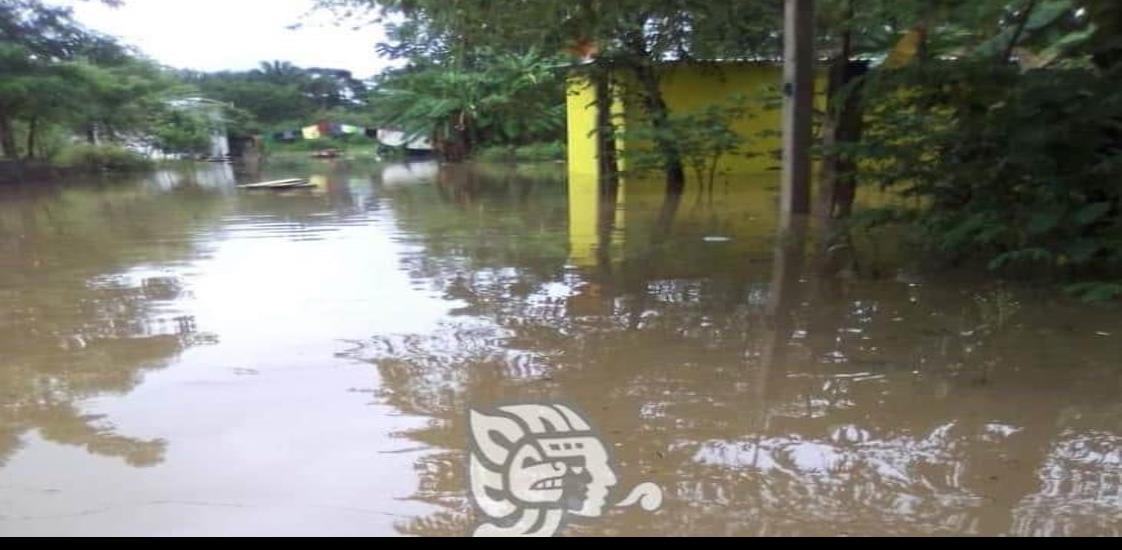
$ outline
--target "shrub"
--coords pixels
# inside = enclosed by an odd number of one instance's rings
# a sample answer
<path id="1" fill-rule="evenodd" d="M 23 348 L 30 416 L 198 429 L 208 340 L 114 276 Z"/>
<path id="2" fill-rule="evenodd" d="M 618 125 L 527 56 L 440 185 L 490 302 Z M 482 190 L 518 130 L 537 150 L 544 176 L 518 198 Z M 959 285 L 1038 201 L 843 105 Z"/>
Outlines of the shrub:
<path id="1" fill-rule="evenodd" d="M 558 142 L 548 142 L 519 146 L 493 146 L 478 151 L 475 156 L 479 160 L 491 162 L 537 162 L 560 161 L 566 159 L 566 149 L 564 145 Z"/>
<path id="2" fill-rule="evenodd" d="M 80 144 L 71 146 L 63 150 L 57 158 L 57 164 L 63 167 L 92 172 L 101 171 L 121 172 L 136 171 L 150 169 L 154 163 L 149 159 L 138 153 L 117 145 L 100 145 Z"/>
<path id="3" fill-rule="evenodd" d="M 857 146 L 864 181 L 895 189 L 920 200 L 909 215 L 932 250 L 954 258 L 983 260 L 993 270 L 1012 275 L 1057 275 L 1070 281 L 1112 280 L 1122 264 L 1122 73 L 1101 74 L 1085 68 L 1020 71 L 1015 67 L 999 68 L 962 62 L 932 63 L 909 70 L 889 72 L 868 84 L 869 125 L 864 142 Z M 1099 284 L 1090 290 L 1080 285 L 1071 288 L 1083 296 L 1104 297 L 1119 289 Z"/>

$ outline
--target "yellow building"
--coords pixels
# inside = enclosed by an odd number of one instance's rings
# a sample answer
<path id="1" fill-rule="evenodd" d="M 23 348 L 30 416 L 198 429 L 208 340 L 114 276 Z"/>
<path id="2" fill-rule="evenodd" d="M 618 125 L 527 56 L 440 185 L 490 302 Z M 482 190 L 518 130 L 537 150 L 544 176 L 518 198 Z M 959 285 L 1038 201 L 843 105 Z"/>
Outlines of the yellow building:
<path id="1" fill-rule="evenodd" d="M 731 122 L 731 128 L 746 141 L 739 154 L 724 156 L 718 166 L 718 173 L 727 176 L 753 175 L 778 170 L 781 121 L 780 92 L 782 81 L 782 65 L 769 63 L 728 62 L 699 64 L 671 63 L 661 67 L 660 79 L 664 98 L 672 114 L 687 114 L 711 106 L 728 106 L 737 95 L 747 99 L 745 115 Z M 568 160 L 570 175 L 598 176 L 596 90 L 586 78 L 574 77 L 569 80 L 568 101 Z M 641 107 L 628 91 L 625 78 L 618 78 L 623 84 L 616 90 L 613 111 L 613 119 L 620 134 L 626 136 L 628 127 L 641 116 Z M 621 168 L 626 172 L 627 150 L 645 146 L 622 137 L 618 145 L 621 151 Z M 826 83 L 824 73 L 818 80 L 817 107 L 824 110 L 826 98 L 824 92 Z"/>
<path id="2" fill-rule="evenodd" d="M 747 100 L 745 114 L 730 125 L 746 141 L 739 154 L 723 156 L 717 167 L 719 186 L 738 195 L 749 194 L 755 214 L 740 217 L 740 222 L 756 226 L 765 232 L 773 223 L 775 208 L 768 199 L 778 184 L 781 141 L 781 107 L 782 65 L 767 63 L 728 62 L 699 64 L 673 63 L 663 66 L 660 76 L 664 98 L 671 113 L 685 114 L 714 105 L 729 105 L 734 96 L 739 95 Z M 593 265 L 603 237 L 599 232 L 604 216 L 600 188 L 597 126 L 596 89 L 587 78 L 575 76 L 569 80 L 568 101 L 568 157 L 571 253 L 574 265 Z M 624 83 L 614 91 L 613 118 L 618 133 L 619 165 L 623 175 L 613 217 L 615 230 L 621 233 L 641 220 L 628 219 L 628 212 L 657 212 L 665 190 L 665 183 L 657 173 L 641 174 L 627 169 L 628 152 L 650 146 L 627 138 L 627 128 L 642 116 L 641 107 Z M 824 109 L 826 81 L 823 73 L 818 80 L 818 109 Z M 695 176 L 687 166 L 687 192 L 696 193 Z M 699 212 L 692 210 L 682 215 L 688 217 Z"/>

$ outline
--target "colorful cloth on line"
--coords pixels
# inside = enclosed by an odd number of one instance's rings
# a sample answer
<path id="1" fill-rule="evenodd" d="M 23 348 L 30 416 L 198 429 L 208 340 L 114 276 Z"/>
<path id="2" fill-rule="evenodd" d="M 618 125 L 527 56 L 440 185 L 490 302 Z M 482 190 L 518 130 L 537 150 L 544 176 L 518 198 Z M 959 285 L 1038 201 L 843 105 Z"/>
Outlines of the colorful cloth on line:
<path id="1" fill-rule="evenodd" d="M 273 134 L 274 140 L 286 142 L 296 141 L 302 138 L 308 140 L 315 140 L 327 137 L 340 137 L 350 135 L 363 135 L 369 138 L 377 139 L 379 130 L 375 128 L 366 128 L 346 124 L 318 123 L 318 124 L 306 127 L 301 130 L 284 131 Z"/>

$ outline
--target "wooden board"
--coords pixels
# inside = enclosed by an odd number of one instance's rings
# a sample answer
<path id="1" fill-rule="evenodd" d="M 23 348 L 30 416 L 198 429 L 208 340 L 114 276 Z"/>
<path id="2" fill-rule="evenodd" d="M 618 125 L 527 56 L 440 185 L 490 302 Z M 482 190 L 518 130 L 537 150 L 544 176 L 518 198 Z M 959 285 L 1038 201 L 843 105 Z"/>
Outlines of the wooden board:
<path id="1" fill-rule="evenodd" d="M 243 185 L 239 185 L 238 188 L 247 189 L 287 188 L 296 185 L 307 184 L 306 180 L 297 178 L 291 179 L 279 180 Z"/>

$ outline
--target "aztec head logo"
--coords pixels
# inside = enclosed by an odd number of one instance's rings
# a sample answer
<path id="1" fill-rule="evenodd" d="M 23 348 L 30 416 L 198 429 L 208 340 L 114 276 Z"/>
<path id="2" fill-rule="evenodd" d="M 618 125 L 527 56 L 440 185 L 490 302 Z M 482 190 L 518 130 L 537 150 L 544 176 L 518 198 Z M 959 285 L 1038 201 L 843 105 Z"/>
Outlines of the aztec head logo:
<path id="1" fill-rule="evenodd" d="M 601 518 L 608 507 L 609 493 L 619 483 L 606 447 L 585 420 L 571 409 L 561 405 L 528 404 L 501 407 L 490 413 L 470 410 L 472 444 L 470 462 L 471 494 L 478 508 L 490 520 L 475 531 L 476 537 L 549 537 L 557 533 L 569 515 L 585 518 Z M 656 511 L 662 504 L 662 493 L 659 487 L 648 483 L 640 486 L 615 507 L 625 508 L 639 503 L 646 511 Z"/>

